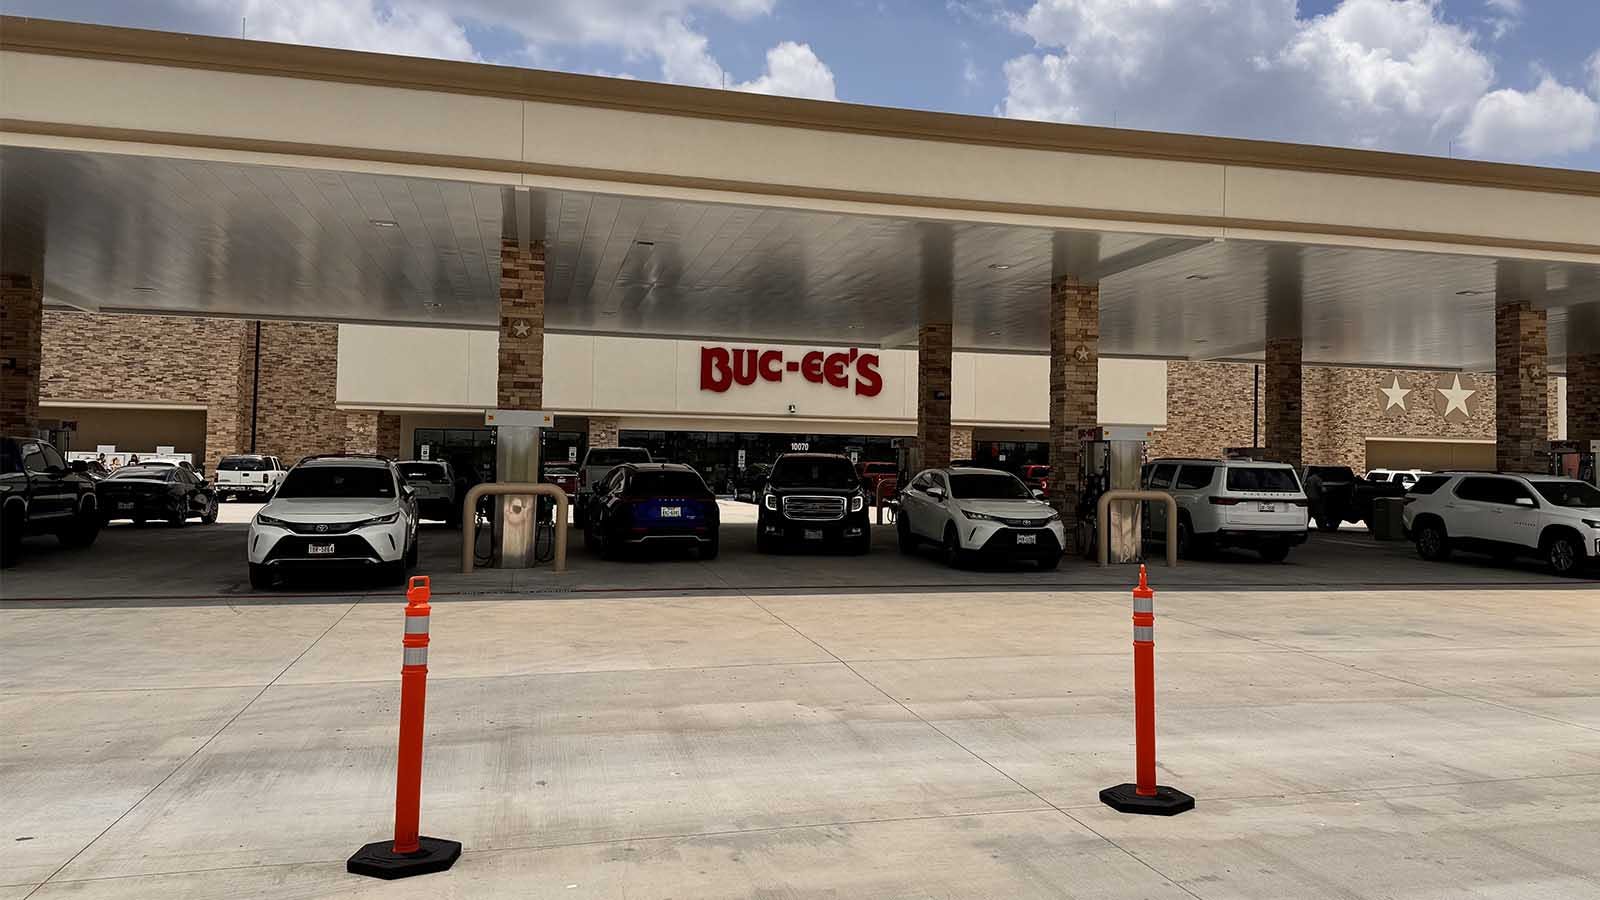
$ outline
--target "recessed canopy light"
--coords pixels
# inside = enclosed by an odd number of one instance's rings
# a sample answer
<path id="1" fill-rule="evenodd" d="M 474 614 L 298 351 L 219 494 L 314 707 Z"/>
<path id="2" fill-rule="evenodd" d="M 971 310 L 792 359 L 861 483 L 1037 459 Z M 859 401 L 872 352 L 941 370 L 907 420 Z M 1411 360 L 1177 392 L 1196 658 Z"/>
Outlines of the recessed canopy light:
<path id="1" fill-rule="evenodd" d="M 863 327 L 859 324 L 850 324 L 846 326 L 850 330 L 858 330 Z"/>
<path id="2" fill-rule="evenodd" d="M 1208 343 L 1208 339 L 1201 338 L 1193 339 L 1193 343 L 1200 344 Z"/>
<path id="3" fill-rule="evenodd" d="M 989 336 L 998 336 L 1002 333 L 997 330 L 990 330 L 988 333 Z"/>
<path id="4" fill-rule="evenodd" d="M 378 219 L 370 219 L 369 223 L 376 227 L 385 228 L 398 228 L 398 223 L 392 220 Z"/>
<path id="5" fill-rule="evenodd" d="M 442 308 L 442 303 L 431 301 L 424 301 L 423 307 L 430 310 L 434 310 Z"/>
<path id="6" fill-rule="evenodd" d="M 1464 290 L 1455 292 L 1459 296 L 1477 296 L 1491 293 L 1491 291 L 1483 290 Z"/>
<path id="7" fill-rule="evenodd" d="M 995 263 L 988 266 L 988 268 L 995 270 L 1006 270 L 1012 267 L 1010 264 Z"/>
<path id="8" fill-rule="evenodd" d="M 1192 274 L 1185 276 L 1186 280 L 1193 280 L 1200 281 L 1209 280 L 1212 276 L 1203 274 Z"/>
<path id="9" fill-rule="evenodd" d="M 135 292 L 148 293 L 153 293 L 158 291 L 155 287 L 147 286 L 134 286 L 131 290 Z"/>
<path id="10" fill-rule="evenodd" d="M 651 247 L 655 245 L 655 241 L 639 240 L 635 242 L 637 246 L 647 247 Z"/>
<path id="11" fill-rule="evenodd" d="M 602 310 L 600 313 L 601 316 L 607 317 L 614 316 L 617 312 L 614 310 Z"/>

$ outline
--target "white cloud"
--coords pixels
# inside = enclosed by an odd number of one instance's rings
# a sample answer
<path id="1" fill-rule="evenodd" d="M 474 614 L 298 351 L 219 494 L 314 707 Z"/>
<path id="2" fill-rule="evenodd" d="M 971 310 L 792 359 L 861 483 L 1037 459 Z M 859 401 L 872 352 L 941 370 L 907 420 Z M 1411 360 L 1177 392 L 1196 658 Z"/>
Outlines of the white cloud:
<path id="1" fill-rule="evenodd" d="M 1600 50 L 1598 50 L 1588 59 L 1588 67 L 1591 92 L 1598 98 L 1600 98 Z"/>
<path id="2" fill-rule="evenodd" d="M 1565 153 L 1591 146 L 1598 138 L 1585 126 L 1583 94 L 1553 84 L 1530 93 L 1494 92 L 1495 70 L 1475 31 L 1445 19 L 1440 0 L 1342 0 L 1327 14 L 1303 19 L 1294 0 L 1035 0 L 1026 11 L 1008 16 L 1009 26 L 1034 40 L 1037 49 L 1006 62 L 1007 95 L 996 111 L 1008 116 L 1443 154 L 1453 138 L 1462 137 L 1473 152 L 1504 157 L 1511 151 L 1505 142 L 1491 137 L 1490 126 L 1516 127 L 1518 159 Z M 1493 0 L 1486 8 L 1502 17 L 1521 14 L 1518 0 Z M 1591 71 L 1600 86 L 1600 61 Z"/>
<path id="3" fill-rule="evenodd" d="M 379 3 L 374 0 L 247 0 L 225 4 L 204 0 L 201 4 L 219 12 L 224 8 L 238 11 L 248 38 L 262 40 L 451 59 L 475 60 L 476 56 L 462 26 L 447 14 L 422 3 Z"/>
<path id="4" fill-rule="evenodd" d="M 820 60 L 808 45 L 785 41 L 770 49 L 766 54 L 767 68 L 765 73 L 754 80 L 738 84 L 739 90 L 765 94 L 774 94 L 823 100 L 836 100 L 834 76 L 829 67 Z"/>
<path id="5" fill-rule="evenodd" d="M 1532 160 L 1586 150 L 1600 140 L 1600 103 L 1575 88 L 1560 83 L 1546 75 L 1532 92 L 1504 88 L 1487 94 L 1479 100 L 1462 135 L 1466 148 L 1475 155 L 1510 160 Z"/>

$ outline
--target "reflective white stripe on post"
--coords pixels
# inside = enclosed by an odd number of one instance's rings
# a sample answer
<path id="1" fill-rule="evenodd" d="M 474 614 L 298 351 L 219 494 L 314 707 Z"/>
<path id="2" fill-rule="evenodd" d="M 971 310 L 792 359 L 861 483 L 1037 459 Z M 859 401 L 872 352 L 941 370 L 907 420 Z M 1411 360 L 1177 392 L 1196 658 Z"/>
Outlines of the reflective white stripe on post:
<path id="1" fill-rule="evenodd" d="M 403 652 L 403 666 L 424 666 L 427 664 L 428 652 L 428 648 L 424 647 L 406 647 Z"/>
<path id="2" fill-rule="evenodd" d="M 1154 638 L 1154 630 L 1153 626 L 1134 626 L 1134 640 L 1141 642 L 1153 642 Z"/>
<path id="3" fill-rule="evenodd" d="M 1133 611 L 1137 613 L 1153 613 L 1153 598 L 1135 598 L 1134 601 Z"/>
<path id="4" fill-rule="evenodd" d="M 407 616 L 405 624 L 405 634 L 427 634 L 429 630 L 429 616 Z"/>

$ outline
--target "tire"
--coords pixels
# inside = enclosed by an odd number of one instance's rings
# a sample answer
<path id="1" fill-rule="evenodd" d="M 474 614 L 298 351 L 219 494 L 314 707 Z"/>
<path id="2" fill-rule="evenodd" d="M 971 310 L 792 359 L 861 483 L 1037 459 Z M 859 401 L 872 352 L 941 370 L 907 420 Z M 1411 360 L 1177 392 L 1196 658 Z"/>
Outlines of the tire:
<path id="1" fill-rule="evenodd" d="M 251 563 L 249 567 L 249 579 L 252 589 L 259 590 L 271 590 L 274 584 L 274 578 L 272 572 L 266 565 Z"/>
<path id="2" fill-rule="evenodd" d="M 778 552 L 778 547 L 774 539 L 762 533 L 759 522 L 757 526 L 756 545 L 756 551 L 760 554 L 773 554 Z"/>
<path id="3" fill-rule="evenodd" d="M 1442 561 L 1448 559 L 1452 553 L 1446 530 L 1442 523 L 1430 521 L 1415 528 L 1415 543 L 1419 555 L 1422 559 L 1430 561 Z"/>
<path id="4" fill-rule="evenodd" d="M 1334 532 L 1338 531 L 1340 524 L 1340 520 L 1333 518 L 1326 514 L 1316 518 L 1316 523 L 1318 530 L 1325 532 Z"/>
<path id="5" fill-rule="evenodd" d="M 944 560 L 947 566 L 954 568 L 962 568 L 966 561 L 964 552 L 960 547 L 958 535 L 954 526 L 950 525 L 946 529 L 944 539 L 941 546 Z"/>
<path id="6" fill-rule="evenodd" d="M 909 521 L 903 516 L 897 516 L 896 526 L 897 540 L 897 546 L 900 553 L 904 555 L 913 555 L 917 549 L 917 540 L 910 530 Z"/>
<path id="7" fill-rule="evenodd" d="M 179 504 L 175 506 L 168 516 L 168 523 L 173 527 L 181 527 L 187 524 L 188 515 L 188 511 L 186 507 L 186 501 L 179 501 Z"/>
<path id="8" fill-rule="evenodd" d="M 7 568 L 15 565 L 20 559 L 23 534 L 25 529 L 25 516 L 19 507 L 12 503 L 0 522 L 0 568 Z"/>
<path id="9" fill-rule="evenodd" d="M 697 548 L 697 556 L 700 561 L 710 561 L 716 559 L 720 551 L 720 536 L 714 536 L 709 543 L 700 543 Z"/>
<path id="10" fill-rule="evenodd" d="M 420 541 L 416 538 L 413 538 L 404 556 L 404 564 L 407 569 L 414 568 L 418 562 Z"/>
<path id="11" fill-rule="evenodd" d="M 80 508 L 72 523 L 57 535 L 62 544 L 69 547 L 82 548 L 92 545 L 97 537 L 104 520 L 99 510 L 85 506 Z"/>
<path id="12" fill-rule="evenodd" d="M 1038 560 L 1038 566 L 1041 571 L 1052 571 L 1058 568 L 1063 554 L 1053 554 Z"/>
<path id="13" fill-rule="evenodd" d="M 1543 548 L 1543 558 L 1553 574 L 1566 577 L 1574 576 L 1580 573 L 1585 560 L 1584 553 L 1577 539 L 1568 534 L 1558 533 L 1546 539 Z"/>
<path id="14" fill-rule="evenodd" d="M 1194 558 L 1195 547 L 1193 530 L 1190 521 L 1186 518 L 1180 518 L 1177 529 L 1177 557 L 1187 560 Z"/>
<path id="15" fill-rule="evenodd" d="M 1281 563 L 1285 561 L 1290 551 L 1290 547 L 1287 543 L 1279 542 L 1263 543 L 1258 549 L 1258 553 L 1263 560 L 1270 563 Z"/>
<path id="16" fill-rule="evenodd" d="M 214 495 L 206 511 L 201 518 L 202 523 L 209 525 L 214 524 L 218 521 L 220 502 Z"/>
<path id="17" fill-rule="evenodd" d="M 134 516 L 131 520 L 134 526 L 142 528 L 146 523 L 146 519 L 141 516 Z"/>
<path id="18" fill-rule="evenodd" d="M 867 555 L 871 550 L 871 534 L 869 530 L 864 536 L 850 543 L 847 548 L 847 552 L 851 555 Z"/>
<path id="19" fill-rule="evenodd" d="M 406 583 L 408 570 L 404 559 L 383 565 L 379 577 L 380 583 L 386 586 L 402 585 Z"/>

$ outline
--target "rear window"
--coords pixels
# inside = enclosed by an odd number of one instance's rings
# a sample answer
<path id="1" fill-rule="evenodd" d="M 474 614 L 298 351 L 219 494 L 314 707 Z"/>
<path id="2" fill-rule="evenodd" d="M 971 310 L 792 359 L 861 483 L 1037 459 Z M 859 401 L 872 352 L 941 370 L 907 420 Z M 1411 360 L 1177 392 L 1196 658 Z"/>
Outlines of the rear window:
<path id="1" fill-rule="evenodd" d="M 221 458 L 217 467 L 218 471 L 266 471 L 271 469 L 271 464 L 267 459 L 259 457 L 239 456 L 226 456 Z"/>
<path id="2" fill-rule="evenodd" d="M 110 479 L 145 479 L 163 481 L 169 481 L 176 471 L 174 467 L 156 466 L 124 466 L 110 475 Z"/>
<path id="3" fill-rule="evenodd" d="M 779 460 L 773 467 L 768 479 L 769 483 L 775 487 L 809 487 L 841 489 L 854 487 L 859 483 L 856 475 L 847 459 L 819 459 L 785 458 Z"/>
<path id="4" fill-rule="evenodd" d="M 285 478 L 277 494 L 278 498 L 347 498 L 370 499 L 390 498 L 395 496 L 394 481 L 386 467 L 366 466 L 313 466 L 293 469 Z"/>
<path id="5" fill-rule="evenodd" d="M 1186 464 L 1180 470 L 1174 486 L 1180 489 L 1201 489 L 1209 486 L 1214 478 L 1216 466 L 1199 466 Z"/>
<path id="6" fill-rule="evenodd" d="M 1286 468 L 1270 467 L 1228 466 L 1226 484 L 1228 490 L 1260 492 L 1300 492 L 1300 486 L 1292 470 Z"/>
<path id="7" fill-rule="evenodd" d="M 1600 490 L 1591 485 L 1576 481 L 1535 481 L 1534 486 L 1538 493 L 1554 506 L 1569 508 L 1600 508 Z"/>
<path id="8" fill-rule="evenodd" d="M 952 495 L 959 499 L 1032 499 L 1032 493 L 1022 482 L 1012 475 L 1004 474 L 952 474 L 950 478 Z"/>
<path id="9" fill-rule="evenodd" d="M 710 491 L 697 473 L 685 471 L 646 471 L 634 473 L 627 489 L 628 496 L 639 497 L 698 497 L 706 494 Z"/>
<path id="10" fill-rule="evenodd" d="M 1370 482 L 1388 482 L 1390 479 L 1390 473 L 1375 471 L 1366 473 L 1365 479 Z"/>
<path id="11" fill-rule="evenodd" d="M 1409 488 L 1408 493 L 1420 495 L 1432 494 L 1448 481 L 1450 476 L 1442 475 L 1426 475 L 1417 479 L 1416 483 Z"/>
<path id="12" fill-rule="evenodd" d="M 595 466 L 613 466 L 624 463 L 633 462 L 651 462 L 648 451 L 641 448 L 604 448 L 589 451 L 586 461 L 586 465 Z"/>
<path id="13" fill-rule="evenodd" d="M 409 481 L 426 481 L 443 483 L 448 481 L 445 467 L 439 463 L 409 462 L 399 464 L 398 468 L 403 476 Z"/>

